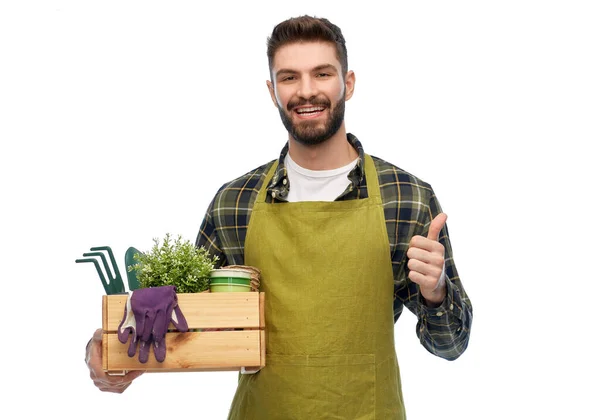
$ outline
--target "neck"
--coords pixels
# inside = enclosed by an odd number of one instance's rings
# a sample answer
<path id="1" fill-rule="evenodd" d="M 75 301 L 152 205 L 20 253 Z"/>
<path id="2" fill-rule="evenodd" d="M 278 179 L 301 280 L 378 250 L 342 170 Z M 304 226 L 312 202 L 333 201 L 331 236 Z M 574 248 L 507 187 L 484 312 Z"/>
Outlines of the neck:
<path id="1" fill-rule="evenodd" d="M 305 145 L 298 142 L 290 136 L 289 139 L 289 154 L 293 161 L 302 167 L 311 170 L 326 170 L 335 169 L 347 165 L 358 157 L 358 153 L 347 140 L 346 132 L 344 122 L 339 129 L 332 137 L 317 145 Z"/>

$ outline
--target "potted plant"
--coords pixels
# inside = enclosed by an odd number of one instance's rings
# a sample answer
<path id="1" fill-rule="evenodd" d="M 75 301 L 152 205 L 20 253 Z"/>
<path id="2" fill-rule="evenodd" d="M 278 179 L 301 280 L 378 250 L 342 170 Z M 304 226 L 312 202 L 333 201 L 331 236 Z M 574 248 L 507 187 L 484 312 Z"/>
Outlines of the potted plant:
<path id="1" fill-rule="evenodd" d="M 178 293 L 195 293 L 208 291 L 210 286 L 210 275 L 218 261 L 218 257 L 211 257 L 209 253 L 204 247 L 198 248 L 188 240 L 183 240 L 180 234 L 174 239 L 171 234 L 167 233 L 162 242 L 157 238 L 153 238 L 154 244 L 150 251 L 146 253 L 136 253 L 133 258 L 136 263 L 127 267 L 128 272 L 135 271 L 141 288 L 157 287 L 169 285 L 175 286 Z"/>

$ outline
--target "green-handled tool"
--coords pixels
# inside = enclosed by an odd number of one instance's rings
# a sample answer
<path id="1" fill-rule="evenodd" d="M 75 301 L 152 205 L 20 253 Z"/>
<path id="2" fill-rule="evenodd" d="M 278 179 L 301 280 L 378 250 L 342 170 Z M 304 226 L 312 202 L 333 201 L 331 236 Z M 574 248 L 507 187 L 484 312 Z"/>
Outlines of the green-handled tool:
<path id="1" fill-rule="evenodd" d="M 134 247 L 129 247 L 125 254 L 125 268 L 127 273 L 127 277 L 129 289 L 131 291 L 135 290 L 140 288 L 139 280 L 138 279 L 136 270 L 129 270 L 129 267 L 135 265 L 136 261 L 134 257 L 137 254 L 143 254 Z"/>
<path id="2" fill-rule="evenodd" d="M 79 263 L 92 262 L 95 266 L 104 288 L 107 295 L 113 294 L 126 293 L 120 272 L 119 270 L 111 248 L 107 246 L 103 246 L 99 247 L 93 247 L 89 249 L 94 252 L 83 253 L 83 256 L 89 258 L 78 259 L 74 262 Z M 97 259 L 89 257 L 100 257 L 103 264 L 103 267 L 107 274 L 105 276 L 99 264 Z M 112 267 L 112 273 L 104 253 L 100 251 L 107 251 Z"/>

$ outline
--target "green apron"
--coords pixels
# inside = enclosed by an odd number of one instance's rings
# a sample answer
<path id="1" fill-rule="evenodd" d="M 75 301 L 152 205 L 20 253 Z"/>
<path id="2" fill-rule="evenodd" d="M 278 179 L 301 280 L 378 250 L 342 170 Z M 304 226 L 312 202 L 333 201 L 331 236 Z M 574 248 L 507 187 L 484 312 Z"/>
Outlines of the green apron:
<path id="1" fill-rule="evenodd" d="M 228 419 L 241 420 L 301 419 L 380 420 L 405 419 L 399 369 L 395 352 L 393 310 L 393 277 L 389 246 L 377 175 L 372 158 L 365 155 L 368 198 L 332 202 L 265 203 L 266 189 L 274 173 L 277 163 L 273 164 L 260 190 L 253 209 L 245 243 L 245 264 L 258 267 L 262 271 L 260 290 L 265 292 L 266 346 L 266 366 L 257 373 L 241 375 Z"/>

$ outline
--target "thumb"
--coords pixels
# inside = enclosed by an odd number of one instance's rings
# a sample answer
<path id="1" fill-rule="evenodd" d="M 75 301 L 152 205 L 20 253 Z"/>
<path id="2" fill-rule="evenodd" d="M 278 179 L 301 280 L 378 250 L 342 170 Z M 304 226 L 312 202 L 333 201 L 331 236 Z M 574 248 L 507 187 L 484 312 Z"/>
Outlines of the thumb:
<path id="1" fill-rule="evenodd" d="M 439 234 L 447 220 L 447 215 L 444 213 L 440 213 L 431 221 L 428 234 L 427 239 L 438 241 Z"/>

